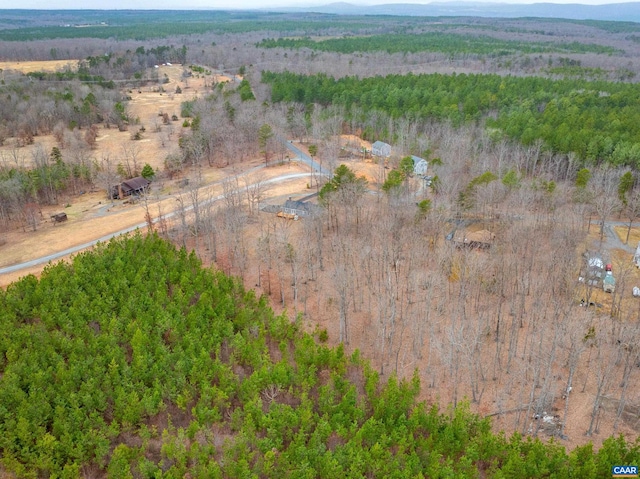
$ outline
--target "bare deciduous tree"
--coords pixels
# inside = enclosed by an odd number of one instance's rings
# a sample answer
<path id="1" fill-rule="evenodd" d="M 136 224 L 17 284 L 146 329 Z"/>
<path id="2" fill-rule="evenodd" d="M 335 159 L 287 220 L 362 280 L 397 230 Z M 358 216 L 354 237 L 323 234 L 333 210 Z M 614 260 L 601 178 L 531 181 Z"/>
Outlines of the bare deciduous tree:
<path id="1" fill-rule="evenodd" d="M 248 212 L 249 216 L 254 216 L 258 211 L 260 203 L 264 198 L 269 186 L 263 179 L 254 179 L 248 176 L 244 176 L 243 180 L 245 184 L 245 191 L 247 199 Z"/>
<path id="2" fill-rule="evenodd" d="M 139 145 L 133 142 L 129 142 L 121 145 L 121 155 L 123 164 L 128 177 L 131 178 L 138 176 L 140 173 L 139 156 L 140 158 L 141 149 Z"/>
<path id="3" fill-rule="evenodd" d="M 602 243 L 606 226 L 605 222 L 613 213 L 618 207 L 619 199 L 618 201 L 617 190 L 621 174 L 621 171 L 607 167 L 603 167 L 594 171 L 591 179 L 590 184 L 594 192 L 594 198 L 593 203 L 594 209 L 599 218 L 600 224 L 600 242 Z"/>

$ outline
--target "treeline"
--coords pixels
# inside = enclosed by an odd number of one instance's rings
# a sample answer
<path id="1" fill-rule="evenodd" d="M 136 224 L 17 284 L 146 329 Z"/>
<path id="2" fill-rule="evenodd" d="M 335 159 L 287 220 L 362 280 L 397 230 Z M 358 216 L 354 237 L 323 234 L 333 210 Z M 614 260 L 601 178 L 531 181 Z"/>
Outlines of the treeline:
<path id="1" fill-rule="evenodd" d="M 77 71 L 69 68 L 56 72 L 31 72 L 24 75 L 8 74 L 0 87 L 0 146 L 9 137 L 18 137 L 22 143 L 30 143 L 35 136 L 50 134 L 59 123 L 71 129 L 78 127 L 89 127 L 96 123 L 103 123 L 108 127 L 113 124 L 123 128 L 129 119 L 126 110 L 126 96 L 115 89 L 115 81 L 130 81 L 134 84 L 148 81 L 159 82 L 157 71 L 147 69 L 159 63 L 171 62 L 185 63 L 188 50 L 186 46 L 160 45 L 148 48 L 141 46 L 134 51 L 130 50 L 88 57 L 78 62 Z M 57 49 L 51 48 L 50 57 L 57 57 Z"/>
<path id="2" fill-rule="evenodd" d="M 594 27 L 611 33 L 628 33 L 640 31 L 640 25 L 636 22 L 593 20 L 584 19 L 586 20 L 558 19 L 545 19 L 545 21 L 556 22 L 566 22 Z"/>
<path id="3" fill-rule="evenodd" d="M 339 38 L 315 41 L 308 37 L 300 39 L 281 38 L 277 39 L 266 39 L 260 42 L 256 46 L 264 48 L 286 48 L 293 49 L 308 48 L 320 51 L 346 53 L 384 51 L 390 54 L 401 52 L 441 52 L 451 54 L 463 54 L 467 53 L 485 55 L 493 57 L 511 55 L 522 53 L 526 54 L 539 53 L 588 53 L 613 54 L 617 52 L 613 47 L 575 42 L 568 43 L 511 41 L 480 35 L 464 35 L 436 32 L 429 33 L 376 35 L 363 37 Z"/>
<path id="4" fill-rule="evenodd" d="M 54 147 L 49 155 L 41 148 L 34 149 L 30 159 L 32 166 L 27 168 L 22 165 L 23 160 L 15 150 L 11 153 L 16 156 L 1 154 L 0 159 L 7 164 L 14 160 L 14 165 L 0 167 L 0 224 L 4 227 L 17 223 L 22 224 L 23 228 L 37 229 L 41 219 L 40 205 L 48 205 L 59 204 L 62 196 L 67 193 L 77 194 L 94 183 L 102 174 L 100 165 L 94 160 L 89 158 L 87 149 L 81 147 L 76 143 L 70 152 L 65 152 L 66 162 L 59 147 Z M 107 179 L 116 184 L 116 179 Z M 86 141 L 77 137 L 76 141 Z M 90 135 L 96 132 L 87 131 Z"/>
<path id="5" fill-rule="evenodd" d="M 78 80 L 84 83 L 96 83 L 105 88 L 114 88 L 115 86 L 114 81 L 106 81 L 104 77 L 96 75 L 92 75 L 81 71 L 76 72 L 70 71 L 64 71 L 60 72 L 28 72 L 26 75 L 31 78 L 41 81 L 69 81 Z"/>
<path id="6" fill-rule="evenodd" d="M 202 165 L 206 162 L 210 166 L 223 166 L 262 154 L 261 149 L 269 152 L 268 157 L 273 153 L 279 153 L 279 160 L 283 161 L 285 148 L 271 136 L 261 148 L 259 141 L 259 130 L 266 122 L 274 124 L 281 112 L 269 110 L 263 105 L 257 104 L 253 89 L 246 76 L 240 83 L 224 82 L 214 86 L 211 93 L 204 97 L 181 103 L 181 116 L 185 118 L 184 126 L 190 126 L 190 130 L 184 130 L 178 142 L 180 150 L 169 155 L 165 162 L 165 171 L 171 176 L 181 170 L 187 165 Z"/>
<path id="7" fill-rule="evenodd" d="M 226 20 L 175 22 L 168 19 L 164 22 L 150 23 L 142 21 L 138 24 L 132 25 L 91 25 L 78 28 L 71 26 L 54 26 L 7 29 L 0 31 L 0 40 L 15 42 L 56 39 L 95 38 L 119 41 L 131 39 L 139 41 L 187 35 L 198 35 L 208 33 L 244 33 L 257 31 L 296 32 L 318 32 L 335 28 L 335 17 L 321 16 L 318 21 L 299 19 L 271 19 L 267 18 Z M 351 18 L 340 22 L 339 27 L 347 31 L 369 30 L 372 26 L 372 22 Z M 383 28 L 383 22 L 375 22 L 379 28 Z"/>
<path id="8" fill-rule="evenodd" d="M 2 468 L 20 477 L 33 478 L 46 475 L 71 478 L 90 473 L 113 477 L 241 477 L 297 474 L 307 477 L 539 477 L 593 478 L 608 476 L 612 464 L 636 464 L 640 458 L 640 443 L 626 443 L 622 437 L 609 438 L 597 453 L 589 444 L 567 453 L 560 445 L 514 435 L 508 438 L 491 433 L 490 421 L 470 413 L 465 403 L 444 413 L 417 400 L 419 379 L 400 382 L 393 377 L 383 384 L 357 352 L 346 358 L 342 347 L 332 349 L 321 344 L 327 333 L 319 331 L 312 337 L 284 316 L 275 316 L 265 301 L 244 290 L 237 280 L 201 267 L 196 257 L 154 236 L 137 235 L 98 246 L 96 251 L 77 256 L 72 262 L 48 266 L 39 280 L 29 275 L 0 293 L 0 447 Z"/>
<path id="9" fill-rule="evenodd" d="M 366 116 L 375 111 L 381 111 L 396 119 L 402 117 L 412 120 L 426 120 L 449 121 L 456 125 L 486 120 L 486 125 L 493 130 L 495 137 L 506 136 L 529 146 L 539 141 L 552 151 L 567 154 L 572 153 L 585 163 L 609 162 L 617 165 L 640 166 L 640 92 L 636 85 L 610 82 L 593 82 L 576 79 L 554 80 L 536 77 L 507 77 L 473 74 L 392 75 L 368 78 L 346 77 L 337 79 L 321 74 L 311 76 L 288 73 L 263 72 L 262 81 L 272 86 L 271 98 L 273 102 L 294 102 L 304 104 L 340 105 L 346 109 L 347 116 L 356 106 L 362 117 L 351 119 L 364 126 L 367 121 Z M 383 139 L 393 141 L 384 132 L 364 129 L 364 136 L 371 140 Z"/>
<path id="10" fill-rule="evenodd" d="M 72 129 L 76 127 L 86 127 L 103 122 L 107 125 L 119 125 L 128 120 L 126 112 L 126 102 L 119 92 L 99 84 L 85 85 L 78 81 L 70 80 L 63 83 L 31 81 L 26 76 L 0 87 L 0 145 L 10 137 L 17 138 L 19 146 L 32 143 L 34 137 L 53 133 L 57 136 L 63 136 L 65 129 Z"/>
<path id="11" fill-rule="evenodd" d="M 148 48 L 140 46 L 134 50 L 130 49 L 99 55 L 89 56 L 78 63 L 78 74 L 93 75 L 100 74 L 109 79 L 132 80 L 146 80 L 151 79 L 144 73 L 147 68 L 168 62 L 183 64 L 187 62 L 187 55 L 188 49 L 186 45 L 179 47 L 172 45 L 159 45 Z M 51 51 L 51 57 L 56 56 Z"/>

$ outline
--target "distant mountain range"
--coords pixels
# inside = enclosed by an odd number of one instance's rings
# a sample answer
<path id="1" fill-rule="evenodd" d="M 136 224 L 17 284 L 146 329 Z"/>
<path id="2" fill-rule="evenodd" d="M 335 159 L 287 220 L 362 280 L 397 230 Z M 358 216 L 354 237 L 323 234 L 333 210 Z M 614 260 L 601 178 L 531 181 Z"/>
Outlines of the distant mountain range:
<path id="1" fill-rule="evenodd" d="M 372 5 L 366 6 L 340 2 L 316 7 L 285 7 L 268 10 L 287 12 L 311 12 L 346 15 L 389 15 L 420 16 L 456 16 L 501 17 L 507 18 L 528 17 L 561 18 L 579 20 L 591 19 L 596 20 L 625 21 L 640 22 L 640 2 L 596 5 L 543 3 L 521 4 L 467 2 L 438 2 L 427 4 L 418 4 L 404 3 Z"/>

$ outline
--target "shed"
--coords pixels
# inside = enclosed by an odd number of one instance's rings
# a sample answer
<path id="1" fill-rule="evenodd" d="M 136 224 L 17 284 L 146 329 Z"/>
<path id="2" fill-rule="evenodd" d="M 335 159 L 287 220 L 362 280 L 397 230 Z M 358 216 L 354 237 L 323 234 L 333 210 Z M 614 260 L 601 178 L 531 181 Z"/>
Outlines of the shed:
<path id="1" fill-rule="evenodd" d="M 382 157 L 389 157 L 391 154 L 391 145 L 381 141 L 377 141 L 372 144 L 371 152 L 372 150 L 372 155 Z"/>
<path id="2" fill-rule="evenodd" d="M 413 171 L 416 176 L 418 176 L 422 177 L 426 175 L 428 167 L 428 163 L 425 159 L 415 156 L 412 155 L 411 157 L 413 161 L 414 167 L 414 171 Z"/>
<path id="3" fill-rule="evenodd" d="M 68 218 L 66 212 L 61 212 L 63 213 L 59 213 L 52 215 L 50 217 L 54 225 L 57 223 L 65 222 Z"/>
<path id="4" fill-rule="evenodd" d="M 616 282 L 614 277 L 613 276 L 611 271 L 607 271 L 603 281 L 603 290 L 606 292 L 613 293 L 615 290 L 615 286 Z"/>

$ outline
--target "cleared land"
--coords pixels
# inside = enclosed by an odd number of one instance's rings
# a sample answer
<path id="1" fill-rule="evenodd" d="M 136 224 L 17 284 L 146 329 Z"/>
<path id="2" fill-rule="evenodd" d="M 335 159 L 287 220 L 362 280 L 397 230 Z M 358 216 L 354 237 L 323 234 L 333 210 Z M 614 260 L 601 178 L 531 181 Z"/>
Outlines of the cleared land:
<path id="1" fill-rule="evenodd" d="M 73 71 L 77 70 L 78 62 L 77 60 L 51 60 L 49 61 L 33 61 L 11 62 L 0 62 L 0 71 L 7 70 L 11 70 L 18 71 L 22 73 L 27 73 L 40 71 L 49 72 L 55 72 L 67 69 L 71 69 Z"/>

